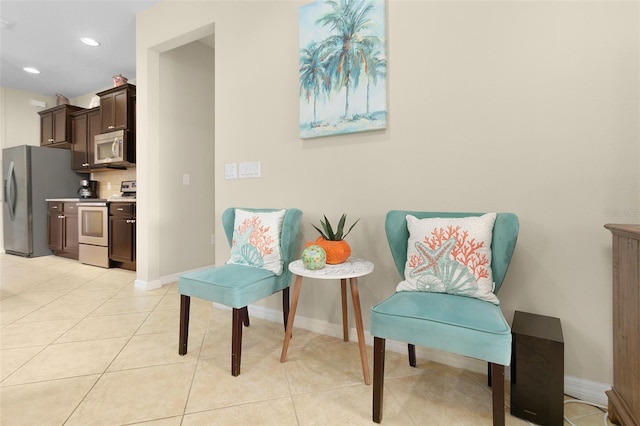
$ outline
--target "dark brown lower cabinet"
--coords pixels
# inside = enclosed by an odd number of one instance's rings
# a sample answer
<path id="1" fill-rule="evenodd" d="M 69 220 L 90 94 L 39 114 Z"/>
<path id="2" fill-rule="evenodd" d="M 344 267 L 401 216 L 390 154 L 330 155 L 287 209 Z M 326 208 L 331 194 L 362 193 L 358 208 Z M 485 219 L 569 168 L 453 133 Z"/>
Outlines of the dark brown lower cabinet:
<path id="1" fill-rule="evenodd" d="M 79 247 L 78 216 L 76 202 L 49 201 L 48 204 L 48 247 L 53 251 L 55 255 L 78 260 Z"/>
<path id="2" fill-rule="evenodd" d="M 136 204 L 132 202 L 112 202 L 109 206 L 109 257 L 116 267 L 132 270 L 136 270 Z"/>

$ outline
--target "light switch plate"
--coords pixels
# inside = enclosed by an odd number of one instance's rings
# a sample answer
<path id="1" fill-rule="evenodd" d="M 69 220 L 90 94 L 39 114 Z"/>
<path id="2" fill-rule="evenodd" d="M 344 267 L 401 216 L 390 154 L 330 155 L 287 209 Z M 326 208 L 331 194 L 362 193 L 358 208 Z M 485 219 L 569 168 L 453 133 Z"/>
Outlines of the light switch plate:
<path id="1" fill-rule="evenodd" d="M 239 163 L 239 178 L 257 178 L 261 177 L 261 166 L 260 162 L 245 162 L 243 163 Z"/>
<path id="2" fill-rule="evenodd" d="M 237 169 L 237 165 L 236 163 L 232 163 L 230 164 L 226 164 L 224 174 L 225 172 L 225 179 L 237 179 L 238 177 Z"/>

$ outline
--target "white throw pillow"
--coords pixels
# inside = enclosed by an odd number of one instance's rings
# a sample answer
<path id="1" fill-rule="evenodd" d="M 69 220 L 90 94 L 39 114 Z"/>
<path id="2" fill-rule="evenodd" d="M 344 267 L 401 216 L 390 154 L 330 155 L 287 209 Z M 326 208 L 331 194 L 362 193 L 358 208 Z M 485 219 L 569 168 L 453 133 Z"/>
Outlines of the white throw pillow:
<path id="1" fill-rule="evenodd" d="M 282 210 L 270 212 L 253 212 L 240 209 L 235 209 L 234 227 L 230 259 L 226 263 L 251 266 L 266 269 L 280 275 L 283 269 L 283 262 L 280 249 L 280 238 L 282 225 L 286 210 Z"/>
<path id="2" fill-rule="evenodd" d="M 481 216 L 457 218 L 431 218 L 419 219 L 410 214 L 406 216 L 409 233 L 407 259 L 405 266 L 405 280 L 398 284 L 396 291 L 419 291 L 447 293 L 476 298 L 499 304 L 499 300 L 493 292 L 494 286 L 491 267 L 491 247 L 493 228 L 497 213 L 488 213 Z"/>

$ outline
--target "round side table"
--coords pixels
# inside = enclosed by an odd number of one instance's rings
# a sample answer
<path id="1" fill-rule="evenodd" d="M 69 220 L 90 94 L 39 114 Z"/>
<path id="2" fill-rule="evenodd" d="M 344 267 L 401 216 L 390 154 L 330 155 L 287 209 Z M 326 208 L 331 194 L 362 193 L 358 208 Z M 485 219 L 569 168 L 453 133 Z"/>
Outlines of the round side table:
<path id="1" fill-rule="evenodd" d="M 289 269 L 295 276 L 294 291 L 287 323 L 285 335 L 280 361 L 286 362 L 288 348 L 292 334 L 292 330 L 303 277 L 328 280 L 340 280 L 341 286 L 343 329 L 343 341 L 349 341 L 348 330 L 347 298 L 346 289 L 347 280 L 349 280 L 351 291 L 361 360 L 365 384 L 369 385 L 371 383 L 367 358 L 362 319 L 357 278 L 371 273 L 374 268 L 373 263 L 367 260 L 350 258 L 342 264 L 332 265 L 327 264 L 323 269 L 311 270 L 305 268 L 301 260 L 297 260 L 289 264 Z"/>

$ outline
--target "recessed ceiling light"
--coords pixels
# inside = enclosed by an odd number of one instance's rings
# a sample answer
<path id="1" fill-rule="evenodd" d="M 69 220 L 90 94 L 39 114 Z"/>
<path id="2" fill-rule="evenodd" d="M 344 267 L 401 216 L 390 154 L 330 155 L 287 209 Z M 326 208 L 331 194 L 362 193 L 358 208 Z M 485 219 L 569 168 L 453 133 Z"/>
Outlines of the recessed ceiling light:
<path id="1" fill-rule="evenodd" d="M 100 46 L 100 43 L 97 41 L 91 38 L 84 37 L 79 39 L 85 44 L 89 46 L 95 47 Z"/>
<path id="2" fill-rule="evenodd" d="M 40 74 L 40 71 L 37 69 L 33 67 L 25 67 L 22 69 L 26 72 L 33 74 Z"/>

